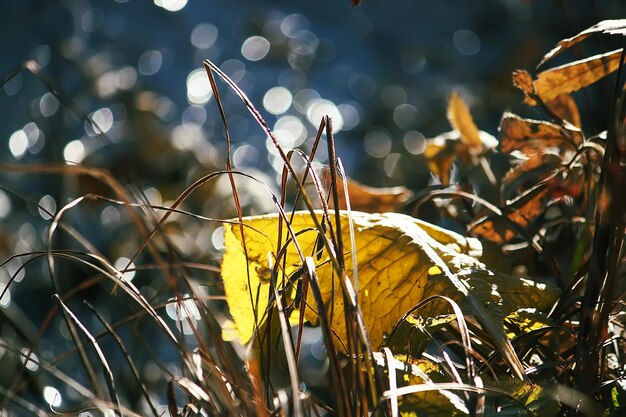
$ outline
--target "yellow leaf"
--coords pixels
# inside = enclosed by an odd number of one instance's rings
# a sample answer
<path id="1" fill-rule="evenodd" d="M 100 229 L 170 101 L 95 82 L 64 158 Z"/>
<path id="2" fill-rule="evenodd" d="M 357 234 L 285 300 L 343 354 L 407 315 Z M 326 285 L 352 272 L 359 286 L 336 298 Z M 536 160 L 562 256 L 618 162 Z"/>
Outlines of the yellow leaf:
<path id="1" fill-rule="evenodd" d="M 460 132 L 460 141 L 466 145 L 471 153 L 475 154 L 480 153 L 483 149 L 483 145 L 479 135 L 479 131 L 471 115 L 467 105 L 456 91 L 453 91 L 448 101 L 447 116 L 452 127 Z"/>
<path id="2" fill-rule="evenodd" d="M 523 334 L 536 330 L 556 325 L 550 318 L 533 308 L 522 308 L 508 315 L 505 320 L 509 329 L 507 336 L 512 339 Z"/>
<path id="3" fill-rule="evenodd" d="M 548 101 L 553 99 L 562 94 L 574 92 L 595 82 L 616 70 L 620 64 L 620 58 L 622 50 L 618 49 L 604 54 L 597 55 L 573 62 L 554 68 L 542 72 L 537 75 L 537 79 L 533 82 L 534 88 L 543 101 Z"/>
<path id="4" fill-rule="evenodd" d="M 478 240 L 463 236 L 405 215 L 396 213 L 374 214 L 352 212 L 356 245 L 356 263 L 358 274 L 358 304 L 373 347 L 379 347 L 384 341 L 385 336 L 405 313 L 428 295 L 439 294 L 454 296 L 460 303 L 472 294 L 471 277 L 474 271 L 485 270 L 485 265 L 478 260 L 482 253 L 482 247 Z M 267 215 L 244 218 L 243 236 L 239 223 L 225 224 L 225 239 L 226 251 L 222 265 L 222 272 L 227 300 L 242 341 L 246 344 L 265 319 L 272 274 L 270 265 L 280 266 L 275 277 L 279 293 L 290 294 L 295 284 L 290 282 L 303 263 L 292 241 L 284 248 L 278 245 L 278 215 Z M 325 249 L 319 249 L 318 236 L 314 220 L 309 212 L 296 212 L 290 224 L 303 256 L 314 258 L 323 301 L 335 334 L 345 342 L 346 329 L 341 283 L 330 256 Z M 343 243 L 348 277 L 355 280 L 350 244 L 347 212 L 341 212 Z M 304 315 L 307 321 L 315 324 L 318 319 L 314 300 L 309 295 Z M 472 301 L 480 321 L 490 313 L 481 310 L 484 303 L 480 299 Z M 449 306 L 441 306 L 446 310 L 432 311 L 434 315 L 449 312 Z M 443 271 L 439 278 L 435 279 L 428 272 Z M 454 274 L 471 271 L 461 279 Z M 322 219 L 322 212 L 316 212 L 315 217 Z M 286 254 L 281 259 L 277 259 L 278 252 Z M 283 243 L 286 233 L 283 227 Z"/>
<path id="5" fill-rule="evenodd" d="M 390 331 L 403 314 L 420 301 L 428 279 L 428 269 L 437 265 L 440 269 L 478 268 L 484 266 L 476 259 L 483 253 L 479 242 L 405 215 L 395 213 L 375 214 L 353 212 L 353 220 L 356 234 L 359 301 L 364 320 L 374 348 L 382 343 L 384 333 Z M 278 215 L 268 215 L 244 218 L 245 254 L 240 227 L 236 224 L 225 224 L 225 241 L 226 251 L 222 265 L 225 290 L 231 313 L 244 343 L 249 341 L 266 313 L 271 276 L 270 261 L 284 268 L 277 278 L 278 284 L 295 272 L 302 264 L 293 243 L 288 244 L 285 258 L 277 262 Z M 333 327 L 338 335 L 344 335 L 343 306 L 339 280 L 327 253 L 315 254 L 318 235 L 309 212 L 298 212 L 294 217 L 291 225 L 303 254 L 315 258 L 321 292 L 329 312 L 334 306 Z M 342 212 L 344 244 L 349 245 L 348 218 L 346 213 Z M 347 275 L 354 277 L 349 246 L 347 248 L 346 265 L 350 267 Z M 313 309 L 307 309 L 304 316 L 311 322 L 318 321 Z M 308 305 L 316 307 L 311 298 Z M 286 284 L 279 284 L 282 291 Z M 322 213 L 315 213 L 320 219 Z"/>

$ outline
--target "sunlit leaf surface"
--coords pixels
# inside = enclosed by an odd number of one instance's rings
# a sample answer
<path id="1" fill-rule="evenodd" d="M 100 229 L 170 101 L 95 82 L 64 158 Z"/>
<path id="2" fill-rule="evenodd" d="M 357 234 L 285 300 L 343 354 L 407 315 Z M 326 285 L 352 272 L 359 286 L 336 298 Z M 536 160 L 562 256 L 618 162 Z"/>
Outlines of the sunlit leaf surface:
<path id="1" fill-rule="evenodd" d="M 529 303 L 548 306 L 557 294 L 525 281 L 493 273 L 478 259 L 483 251 L 477 239 L 468 238 L 402 214 L 370 214 L 353 212 L 353 219 L 355 232 L 358 279 L 358 301 L 373 347 L 380 346 L 384 341 L 384 336 L 406 312 L 427 296 L 441 294 L 451 297 L 461 303 L 468 297 L 478 297 L 471 304 L 470 312 L 487 320 L 497 317 L 500 322 L 506 314 Z M 280 291 L 294 291 L 286 282 L 303 265 L 292 242 L 287 245 L 286 256 L 279 259 L 277 254 L 285 249 L 278 245 L 278 215 L 244 218 L 243 237 L 239 224 L 225 224 L 226 253 L 222 265 L 222 271 L 227 299 L 242 342 L 251 340 L 256 327 L 263 321 L 270 293 L 271 271 L 270 264 L 279 264 L 281 272 L 275 277 Z M 327 252 L 317 250 L 318 231 L 309 212 L 297 212 L 290 224 L 303 256 L 312 256 L 316 262 L 321 292 L 334 330 L 339 337 L 345 336 L 344 301 L 340 294 L 341 282 Z M 348 213 L 342 212 L 342 234 L 345 247 L 347 275 L 354 280 L 348 225 Z M 305 314 L 306 320 L 317 323 L 316 306 L 310 299 Z M 449 312 L 448 307 L 442 304 L 428 311 L 433 315 Z M 498 307 L 494 314 L 485 311 L 486 300 Z M 442 273 L 433 275 L 434 270 Z M 319 220 L 322 213 L 316 213 Z"/>

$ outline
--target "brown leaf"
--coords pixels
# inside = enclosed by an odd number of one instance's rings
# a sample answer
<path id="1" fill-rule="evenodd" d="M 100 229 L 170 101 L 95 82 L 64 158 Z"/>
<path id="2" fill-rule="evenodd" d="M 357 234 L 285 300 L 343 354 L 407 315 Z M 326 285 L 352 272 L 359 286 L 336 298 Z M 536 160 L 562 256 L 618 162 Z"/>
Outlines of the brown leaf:
<path id="1" fill-rule="evenodd" d="M 463 145 L 457 140 L 459 135 L 452 131 L 441 134 L 434 138 L 428 139 L 423 154 L 427 161 L 430 171 L 439 178 L 441 183 L 445 186 L 450 185 L 451 170 L 455 159 L 457 155 L 457 151 L 458 145 Z"/>
<path id="2" fill-rule="evenodd" d="M 452 127 L 460 132 L 460 141 L 466 145 L 467 145 L 470 151 L 475 154 L 480 153 L 483 149 L 478 129 L 471 115 L 467 105 L 455 90 L 453 91 L 448 101 L 447 116 Z"/>
<path id="3" fill-rule="evenodd" d="M 544 149 L 548 147 L 560 147 L 573 137 L 575 142 L 582 140 L 580 131 L 571 130 L 567 130 L 558 125 L 549 122 L 529 119 L 524 119 L 512 113 L 504 112 L 499 128 L 500 144 L 500 150 L 505 153 L 509 153 L 516 150 L 528 155 L 536 152 L 536 149 Z"/>
<path id="4" fill-rule="evenodd" d="M 368 186 L 360 183 L 352 179 L 348 178 L 347 186 L 350 199 L 351 209 L 370 213 L 397 212 L 413 195 L 412 191 L 403 186 L 377 188 Z M 343 183 L 338 184 L 340 188 L 339 195 L 339 203 L 341 209 L 346 209 L 346 199 L 343 190 Z M 330 208 L 334 208 L 333 199 L 330 199 Z"/>
<path id="5" fill-rule="evenodd" d="M 618 49 L 607 53 L 593 56 L 544 71 L 538 74 L 537 78 L 533 83 L 535 90 L 544 102 L 551 100 L 562 94 L 574 92 L 595 82 L 607 75 L 613 72 L 619 67 L 619 63 L 622 50 Z"/>
<path id="6" fill-rule="evenodd" d="M 580 114 L 575 101 L 569 94 L 561 94 L 555 98 L 546 102 L 546 106 L 556 115 L 562 119 L 565 120 L 575 127 L 580 129 L 582 127 Z"/>
<path id="7" fill-rule="evenodd" d="M 538 104 L 536 100 L 532 96 L 536 94 L 534 88 L 533 81 L 532 77 L 528 71 L 520 69 L 514 71 L 512 75 L 512 79 L 514 86 L 521 90 L 525 94 L 524 102 L 529 105 L 533 106 Z"/>
<path id="8" fill-rule="evenodd" d="M 538 67 L 542 65 L 546 62 L 565 50 L 595 33 L 611 34 L 622 35 L 626 36 L 626 19 L 617 19 L 615 20 L 605 20 L 598 23 L 572 37 L 560 41 L 554 49 L 547 53 L 538 65 Z"/>
<path id="9" fill-rule="evenodd" d="M 519 153 L 517 159 L 513 162 L 513 166 L 510 171 L 506 174 L 503 180 L 503 190 L 517 190 L 530 176 L 536 182 L 546 177 L 562 164 L 562 158 L 555 152 L 550 152 L 543 150 L 537 150 L 537 151 L 519 156 Z"/>
<path id="10" fill-rule="evenodd" d="M 476 148 L 471 152 L 469 146 L 464 143 L 460 140 L 460 133 L 457 129 L 452 131 L 445 132 L 434 138 L 427 139 L 425 148 L 423 155 L 427 160 L 429 168 L 434 175 L 438 177 L 444 186 L 448 186 L 450 183 L 451 170 L 455 159 L 463 166 L 474 165 L 480 163 L 476 155 L 495 148 L 498 143 L 497 139 L 488 133 L 483 131 L 478 132 L 480 143 L 480 148 Z"/>
<path id="11" fill-rule="evenodd" d="M 521 231 L 525 230 L 543 212 L 544 208 L 543 200 L 548 191 L 544 184 L 532 188 L 508 203 L 502 209 L 502 215 L 492 214 L 476 220 L 470 227 L 470 232 L 497 244 L 505 243 L 511 240 Z"/>

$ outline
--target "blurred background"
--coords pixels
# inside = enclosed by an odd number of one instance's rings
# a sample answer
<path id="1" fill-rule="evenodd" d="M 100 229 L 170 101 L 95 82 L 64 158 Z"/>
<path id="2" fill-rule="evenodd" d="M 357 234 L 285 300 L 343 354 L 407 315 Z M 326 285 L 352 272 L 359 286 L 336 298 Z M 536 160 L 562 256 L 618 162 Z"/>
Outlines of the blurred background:
<path id="1" fill-rule="evenodd" d="M 449 93 L 457 89 L 470 106 L 478 127 L 495 135 L 502 112 L 509 109 L 528 116 L 540 117 L 521 105 L 521 94 L 512 87 L 510 73 L 519 67 L 531 70 L 558 40 L 572 35 L 604 19 L 624 17 L 626 4 L 619 0 L 516 0 L 364 1 L 362 7 L 351 7 L 349 1 L 119 0 L 1 1 L 0 74 L 6 82 L 0 89 L 0 164 L 76 164 L 105 169 L 138 201 L 169 205 L 195 179 L 225 167 L 227 151 L 224 131 L 202 61 L 208 58 L 230 76 L 252 100 L 286 149 L 299 148 L 308 152 L 323 114 L 332 116 L 338 153 L 349 175 L 371 186 L 405 185 L 417 191 L 432 182 L 422 155 L 427 139 L 450 129 L 445 114 Z M 0 339 L 18 351 L 34 344 L 37 355 L 53 362 L 74 345 L 60 316 L 41 327 L 54 304 L 46 261 L 27 262 L 35 252 L 47 248 L 51 215 L 72 199 L 89 192 L 119 198 L 100 182 L 88 176 L 30 174 L 0 171 L 0 254 L 4 263 L 0 272 Z M 119 269 L 126 267 L 142 240 L 124 208 L 108 201 L 91 201 L 69 211 L 64 218 Z M 283 162 L 237 97 L 218 81 L 231 132 L 233 165 L 276 189 Z M 167 223 L 168 244 L 181 259 L 217 266 L 222 243 L 220 224 L 176 215 Z M 235 214 L 227 178 L 220 178 L 193 194 L 183 208 L 208 217 L 226 218 Z M 126 276 L 186 334 L 180 314 L 168 301 L 173 294 L 162 291 L 163 279 L 141 269 Z M 155 385 L 169 372 L 176 374 L 175 354 L 151 340 L 148 344 L 157 362 L 145 361 L 142 370 Z M 89 269 L 69 261 L 59 266 L 63 292 L 74 289 L 94 274 Z M 248 215 L 272 210 L 271 199 L 253 186 L 241 195 Z M 29 382 L 33 403 L 50 387 L 43 399 L 51 406 L 69 394 L 54 384 Z M 79 301 L 101 302 L 102 290 L 95 284 L 81 289 L 74 308 L 88 317 L 93 328 L 103 328 Z M 0 348 L 0 386 L 9 387 L 18 363 L 8 349 Z M 597 118 L 583 121 L 592 133 L 605 128 L 602 111 L 585 112 L 585 106 L 598 106 L 598 101 L 583 96 L 581 112 Z M 593 38 L 561 59 L 608 51 L 605 38 Z M 216 292 L 218 273 L 195 270 L 187 273 L 201 284 L 208 297 Z M 119 311 L 102 311 L 113 322 L 136 311 L 121 301 Z M 60 233 L 54 247 L 85 250 L 73 239 Z M 143 353 L 147 341 L 137 336 L 131 348 Z M 140 322 L 133 329 L 121 328 L 129 336 L 143 334 Z M 132 266 L 155 261 L 149 255 L 141 254 Z M 21 356 L 28 373 L 39 369 Z M 319 162 L 325 162 L 325 152 L 318 153 Z M 71 369 L 72 360 L 58 362 Z M 83 115 L 90 117 L 97 127 L 85 121 Z M 31 256 L 9 258 L 23 252 Z"/>

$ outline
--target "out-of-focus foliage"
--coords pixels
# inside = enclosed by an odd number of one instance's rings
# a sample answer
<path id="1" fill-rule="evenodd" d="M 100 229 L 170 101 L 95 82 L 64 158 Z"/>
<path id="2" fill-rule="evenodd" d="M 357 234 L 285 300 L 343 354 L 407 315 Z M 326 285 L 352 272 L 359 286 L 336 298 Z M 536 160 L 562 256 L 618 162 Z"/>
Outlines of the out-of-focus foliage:
<path id="1" fill-rule="evenodd" d="M 491 224 L 500 232 L 483 255 L 515 275 L 572 283 L 571 297 L 556 306 L 556 317 L 570 317 L 589 254 L 592 229 L 581 226 L 593 215 L 593 188 L 606 135 L 588 135 L 606 129 L 606 77 L 581 93 L 575 90 L 616 68 L 616 54 L 575 65 L 566 77 L 568 94 L 541 101 L 546 79 L 559 71 L 519 72 L 516 81 L 535 108 L 522 107 L 507 75 L 514 69 L 529 66 L 560 39 L 603 19 L 624 15 L 626 5 L 619 1 L 592 1 L 590 7 L 570 8 L 563 2 L 500 0 L 493 2 L 366 2 L 354 9 L 347 2 L 237 1 L 136 0 L 48 2 L 27 0 L 2 3 L 1 30 L 0 157 L 0 408 L 7 413 L 45 415 L 52 409 L 87 417 L 119 408 L 127 415 L 199 414 L 264 416 L 299 407 L 311 415 L 341 399 L 328 396 L 329 362 L 319 332 L 304 329 L 298 359 L 302 379 L 287 380 L 284 360 L 270 370 L 262 360 L 255 361 L 237 344 L 221 339 L 234 333 L 224 300 L 219 264 L 224 248 L 222 219 L 276 211 L 271 193 L 280 194 L 278 183 L 285 162 L 239 101 L 219 83 L 232 146 L 227 147 L 215 97 L 201 63 L 210 58 L 248 94 L 264 116 L 284 150 L 299 149 L 309 154 L 322 115 L 332 115 L 336 135 L 335 150 L 350 176 L 370 185 L 406 187 L 380 190 L 347 184 L 348 192 L 362 191 L 360 203 L 372 210 L 414 211 L 427 220 L 463 233 L 468 223 Z M 551 353 L 576 343 L 569 321 L 535 319 L 546 327 L 529 326 L 521 313 L 504 321 L 525 369 L 536 379 L 571 378 L 571 360 Z M 506 157 L 504 149 L 462 153 L 463 159 L 437 154 L 448 165 L 431 174 L 425 155 L 428 139 L 451 127 L 467 132 L 470 109 L 475 125 L 494 135 L 503 109 L 519 115 L 523 138 L 499 136 L 519 151 Z M 457 379 L 455 361 L 465 355 L 454 320 L 443 326 L 421 326 L 429 336 L 420 352 L 440 360 L 446 381 L 478 383 L 469 376 Z M 613 20 L 564 41 L 550 55 L 556 66 L 622 46 L 615 38 L 587 36 L 600 33 L 621 34 L 624 28 Z M 524 133 L 544 117 L 550 136 L 557 125 L 564 138 L 547 153 L 536 152 L 535 138 Z M 622 407 L 620 357 L 606 365 L 613 410 Z M 249 174 L 235 176 L 240 206 L 234 204 L 230 178 L 218 172 L 229 157 L 233 167 Z M 579 150 L 586 153 L 552 180 L 545 176 Z M 467 108 L 456 103 L 449 121 L 443 116 L 452 91 L 458 91 Z M 368 379 L 349 398 L 366 398 L 365 391 L 381 394 Z M 314 165 L 329 162 L 322 136 Z M 483 362 L 506 373 L 506 361 L 489 357 Z M 443 140 L 447 151 L 468 140 L 455 136 Z M 481 325 L 468 321 L 471 334 L 486 341 Z M 495 350 L 488 344 L 476 348 L 476 356 L 488 356 Z M 547 180 L 536 195 L 527 193 L 536 179 Z M 545 399 L 531 390 L 528 409 Z M 284 399 L 301 388 L 306 391 L 291 402 Z M 468 405 L 481 396 L 458 395 Z M 341 368 L 351 382 L 360 376 Z M 472 204 L 458 198 L 460 194 L 473 197 Z M 367 414 L 370 403 L 355 406 Z M 620 333 L 611 315 L 612 334 Z"/>

